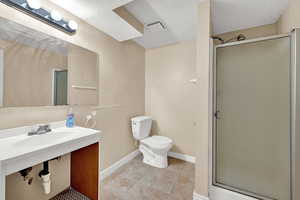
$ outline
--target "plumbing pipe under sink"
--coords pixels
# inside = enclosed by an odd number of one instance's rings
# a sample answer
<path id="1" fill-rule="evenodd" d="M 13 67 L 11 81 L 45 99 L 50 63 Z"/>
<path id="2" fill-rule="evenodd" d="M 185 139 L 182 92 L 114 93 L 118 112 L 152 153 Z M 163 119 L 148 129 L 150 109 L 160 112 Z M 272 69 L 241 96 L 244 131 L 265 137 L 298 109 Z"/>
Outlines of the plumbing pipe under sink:
<path id="1" fill-rule="evenodd" d="M 43 163 L 43 170 L 39 173 L 39 177 L 40 176 L 42 180 L 42 184 L 43 188 L 45 194 L 49 194 L 51 191 L 51 180 L 50 178 L 51 174 L 49 172 L 49 161 L 47 161 Z"/>
<path id="2" fill-rule="evenodd" d="M 50 178 L 51 174 L 49 173 L 46 175 L 41 175 L 43 189 L 45 194 L 49 194 L 51 191 L 51 180 Z"/>

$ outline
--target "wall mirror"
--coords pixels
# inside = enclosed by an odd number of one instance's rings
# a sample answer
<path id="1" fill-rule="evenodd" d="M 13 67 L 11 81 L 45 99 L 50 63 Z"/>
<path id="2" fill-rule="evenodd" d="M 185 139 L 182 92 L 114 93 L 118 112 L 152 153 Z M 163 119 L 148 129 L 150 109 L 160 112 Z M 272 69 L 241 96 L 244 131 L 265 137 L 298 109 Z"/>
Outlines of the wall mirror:
<path id="1" fill-rule="evenodd" d="M 98 73 L 99 61 L 98 54 L 83 48 L 26 27 L 3 18 L 0 18 L 0 108 L 11 107 L 46 106 L 77 105 L 98 105 Z"/>

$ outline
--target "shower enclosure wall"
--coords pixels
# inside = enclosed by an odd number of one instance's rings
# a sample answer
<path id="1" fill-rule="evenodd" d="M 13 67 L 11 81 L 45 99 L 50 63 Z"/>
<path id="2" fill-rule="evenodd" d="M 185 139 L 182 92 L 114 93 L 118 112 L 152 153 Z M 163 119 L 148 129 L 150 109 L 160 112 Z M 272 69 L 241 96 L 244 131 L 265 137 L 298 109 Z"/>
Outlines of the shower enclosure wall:
<path id="1" fill-rule="evenodd" d="M 297 176 L 300 178 L 296 170 L 300 163 L 295 156 L 299 150 L 296 144 L 298 139 L 297 132 L 300 128 L 300 103 L 300 74 L 297 70 L 297 57 L 300 58 L 300 54 L 298 48 L 300 44 L 299 33 L 298 28 L 290 34 L 219 45 L 215 47 L 213 64 L 211 68 L 211 100 L 212 104 L 211 119 L 211 135 L 210 162 L 211 168 L 210 200 L 250 200 L 254 199 L 271 200 L 298 200 L 296 186 L 299 185 Z"/>

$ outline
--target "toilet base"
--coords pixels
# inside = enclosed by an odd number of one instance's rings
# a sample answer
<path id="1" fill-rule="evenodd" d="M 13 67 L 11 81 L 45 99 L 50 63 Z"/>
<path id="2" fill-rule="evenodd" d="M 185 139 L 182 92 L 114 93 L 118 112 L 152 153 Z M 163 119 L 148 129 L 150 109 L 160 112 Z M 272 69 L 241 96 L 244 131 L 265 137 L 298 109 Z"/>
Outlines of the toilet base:
<path id="1" fill-rule="evenodd" d="M 143 155 L 143 161 L 144 163 L 154 167 L 161 168 L 167 168 L 168 166 L 168 159 L 167 152 L 162 153 L 156 153 L 152 151 L 152 150 L 147 147 L 143 145 L 140 145 L 140 150 Z"/>

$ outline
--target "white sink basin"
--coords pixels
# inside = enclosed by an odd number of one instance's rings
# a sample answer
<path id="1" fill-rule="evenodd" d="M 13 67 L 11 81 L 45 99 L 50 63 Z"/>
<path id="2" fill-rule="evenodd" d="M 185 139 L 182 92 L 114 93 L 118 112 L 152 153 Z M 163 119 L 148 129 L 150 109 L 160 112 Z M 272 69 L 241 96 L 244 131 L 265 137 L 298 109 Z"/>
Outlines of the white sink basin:
<path id="1" fill-rule="evenodd" d="M 50 124 L 52 131 L 46 134 L 32 136 L 28 136 L 28 133 L 31 129 L 31 127 L 23 127 L 11 129 L 0 130 L 0 200 L 5 200 L 5 177 L 10 174 L 17 172 L 21 170 L 38 164 L 43 162 L 93 144 L 98 143 L 101 137 L 101 132 L 96 130 L 80 127 L 68 128 L 64 127 L 65 122 L 59 122 Z"/>
<path id="2" fill-rule="evenodd" d="M 23 127 L 14 129 L 0 130 L 0 168 L 5 175 L 13 173 L 28 167 L 33 166 L 42 162 L 71 152 L 86 146 L 99 142 L 101 132 L 96 130 L 80 127 L 68 128 L 64 127 L 64 122 L 59 123 L 55 123 L 51 132 L 40 135 L 28 136 L 27 134 L 31 127 Z"/>
<path id="3" fill-rule="evenodd" d="M 9 138 L 5 141 L 5 140 L 2 141 L 14 148 L 17 148 L 17 150 L 22 150 L 18 148 L 25 148 L 24 151 L 28 148 L 37 147 L 42 147 L 61 142 L 65 142 L 67 140 L 71 140 L 75 138 L 83 136 L 87 134 L 89 134 L 89 132 L 83 131 L 78 131 L 78 130 L 83 128 L 80 127 L 77 127 L 73 128 L 63 128 L 55 129 L 50 132 L 45 134 L 39 135 L 28 136 L 27 134 Z M 2 140 L 0 138 L 0 145 Z"/>
<path id="4" fill-rule="evenodd" d="M 63 140 L 71 136 L 72 133 L 66 132 L 62 132 L 54 134 L 53 132 L 42 135 L 30 136 L 21 136 L 17 138 L 12 143 L 12 147 L 17 148 L 30 148 L 34 146 L 41 146 L 48 145 L 50 140 L 52 144 Z"/>

